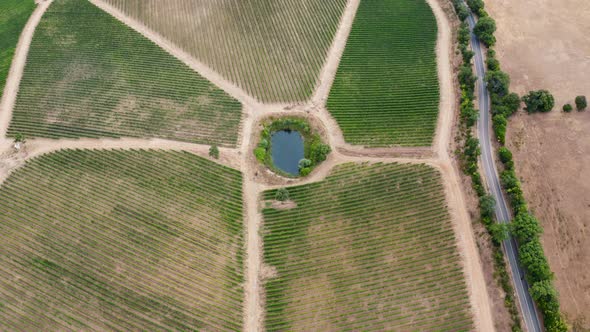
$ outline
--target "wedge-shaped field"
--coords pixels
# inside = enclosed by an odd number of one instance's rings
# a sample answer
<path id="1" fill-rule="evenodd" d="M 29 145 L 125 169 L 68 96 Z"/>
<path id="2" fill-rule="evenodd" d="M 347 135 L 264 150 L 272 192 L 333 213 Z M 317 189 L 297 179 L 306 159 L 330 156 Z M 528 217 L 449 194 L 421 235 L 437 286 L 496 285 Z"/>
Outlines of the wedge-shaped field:
<path id="1" fill-rule="evenodd" d="M 347 0 L 263 0 L 119 0 L 104 0 L 162 35 L 260 100 L 266 102 L 289 102 L 306 100 L 311 96 L 346 5 Z"/>
<path id="2" fill-rule="evenodd" d="M 117 137 L 121 136 L 142 137 L 156 137 L 201 143 L 214 143 L 222 145 L 235 145 L 241 114 L 241 104 L 150 41 L 85 0 L 56 0 L 48 9 L 35 33 L 9 132 L 13 135 L 19 132 L 32 137 Z"/>
<path id="3" fill-rule="evenodd" d="M 0 3 L 0 99 L 2 94 L 18 40 L 22 30 L 31 14 L 35 8 L 35 4 L 33 0 L 2 0 Z"/>
<path id="4" fill-rule="evenodd" d="M 349 143 L 374 147 L 395 145 L 404 146 L 426 146 L 431 145 L 436 127 L 438 113 L 439 91 L 435 51 L 437 34 L 437 25 L 434 15 L 425 0 L 362 0 L 360 5 L 326 105 L 343 130 L 345 140 Z"/>
<path id="5" fill-rule="evenodd" d="M 385 331 L 426 330 L 465 331 L 473 328 L 468 296 L 453 232 L 449 219 L 439 173 L 430 167 L 422 165 L 378 164 L 370 165 L 346 164 L 336 168 L 323 182 L 288 188 L 290 198 L 298 207 L 288 210 L 264 209 L 264 263 L 275 268 L 277 274 L 266 282 L 266 327 L 268 331 Z M 275 198 L 275 191 L 269 191 L 264 194 L 267 201 Z"/>
<path id="6" fill-rule="evenodd" d="M 0 329 L 7 331 L 165 331 L 209 331 L 240 330 L 242 322 L 242 228 L 241 173 L 187 153 L 147 151 L 105 151 L 67 150 L 36 158 L 14 173 L 0 189 Z"/>

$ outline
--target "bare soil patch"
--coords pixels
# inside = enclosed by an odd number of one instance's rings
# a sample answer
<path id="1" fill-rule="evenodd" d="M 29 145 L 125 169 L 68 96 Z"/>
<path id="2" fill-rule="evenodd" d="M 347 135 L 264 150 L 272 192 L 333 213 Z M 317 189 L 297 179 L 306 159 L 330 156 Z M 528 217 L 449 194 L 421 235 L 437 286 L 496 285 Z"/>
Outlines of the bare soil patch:
<path id="1" fill-rule="evenodd" d="M 586 20 L 590 12 L 590 2 L 583 0 L 565 0 L 557 2 L 526 0 L 495 0 L 486 2 L 488 10 L 497 22 L 497 54 L 504 70 L 510 74 L 513 90 L 521 94 L 534 89 L 545 88 L 551 91 L 555 97 L 556 105 L 554 111 L 549 114 L 530 116 L 520 114 L 510 121 L 507 141 L 511 143 L 517 169 L 527 198 L 545 230 L 542 239 L 551 267 L 556 276 L 556 286 L 559 292 L 562 309 L 570 322 L 590 330 L 590 279 L 589 275 L 590 257 L 590 238 L 588 234 L 590 222 L 590 182 L 585 179 L 590 178 L 590 113 L 562 114 L 561 109 L 564 103 L 572 103 L 576 95 L 590 95 L 590 81 L 586 78 L 590 70 L 590 21 Z"/>

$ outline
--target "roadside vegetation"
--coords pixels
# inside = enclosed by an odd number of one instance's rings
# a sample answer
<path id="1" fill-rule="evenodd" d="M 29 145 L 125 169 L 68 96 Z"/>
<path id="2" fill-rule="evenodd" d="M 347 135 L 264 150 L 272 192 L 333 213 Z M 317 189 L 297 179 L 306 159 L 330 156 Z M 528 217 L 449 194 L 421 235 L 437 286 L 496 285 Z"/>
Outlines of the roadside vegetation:
<path id="1" fill-rule="evenodd" d="M 309 100 L 313 92 L 346 5 L 347 0 L 286 0 L 264 1 L 206 0 L 171 0 L 161 1 L 129 0 L 105 0 L 124 13 L 138 20 L 221 74 L 258 99 L 263 102 L 292 102 Z"/>
<path id="2" fill-rule="evenodd" d="M 292 177 L 292 175 L 286 173 L 274 166 L 271 153 L 272 145 L 272 137 L 273 133 L 284 130 L 299 132 L 303 138 L 304 150 L 304 158 L 299 161 L 299 176 L 306 176 L 310 174 L 312 170 L 322 162 L 325 161 L 331 150 L 330 146 L 322 142 L 321 137 L 313 129 L 309 122 L 303 118 L 291 117 L 284 117 L 286 118 L 271 119 L 264 123 L 259 142 L 253 152 L 257 160 L 265 165 L 278 174 L 288 177 Z"/>
<path id="3" fill-rule="evenodd" d="M 394 164 L 350 164 L 338 165 L 324 181 L 288 188 L 288 198 L 296 203 L 296 207 L 288 210 L 267 208 L 263 210 L 264 263 L 276 269 L 276 275 L 266 281 L 266 331 L 393 330 L 472 330 L 473 326 L 467 290 L 439 173 L 426 165 Z M 264 199 L 271 200 L 284 195 L 278 189 L 264 192 Z"/>
<path id="4" fill-rule="evenodd" d="M 0 3 L 0 99 L 2 96 L 3 92 L 16 47 L 22 30 L 35 8 L 34 0 L 2 0 Z"/>
<path id="5" fill-rule="evenodd" d="M 487 72 L 485 80 L 490 94 L 493 118 L 493 128 L 499 143 L 498 156 L 505 168 L 500 175 L 501 182 L 512 207 L 514 216 L 509 228 L 510 233 L 518 240 L 520 262 L 526 270 L 526 276 L 530 286 L 530 293 L 542 314 L 545 327 L 548 331 L 567 331 L 567 326 L 560 312 L 557 292 L 552 282 L 553 278 L 539 238 L 543 228 L 528 209 L 515 169 L 511 151 L 505 145 L 506 141 L 505 137 L 507 122 L 510 116 L 519 110 L 522 101 L 516 93 L 510 93 L 510 76 L 501 71 L 501 66 L 495 56 L 495 52 L 490 48 L 487 52 Z M 482 186 L 481 176 L 477 170 L 478 142 L 472 138 L 470 129 L 464 151 L 467 162 L 466 172 L 471 175 L 476 191 L 480 197 L 480 203 L 486 203 L 486 193 Z M 530 91 L 522 100 L 525 104 L 528 113 L 551 111 L 554 106 L 553 96 L 546 90 Z M 496 256 L 501 257 L 500 244 L 507 235 L 507 230 L 501 229 L 493 221 L 492 209 L 485 208 L 485 204 L 480 204 L 483 220 L 496 244 Z M 520 330 L 517 313 L 508 276 L 503 263 L 498 259 L 496 266 L 500 269 L 502 284 L 510 299 L 507 303 L 514 320 L 513 330 Z M 479 16 L 479 21 L 485 20 L 486 29 L 481 28 L 482 23 L 478 23 L 482 30 L 493 33 L 492 20 L 485 10 L 482 0 L 468 0 L 468 4 L 471 10 Z M 462 1 L 453 0 L 458 13 L 467 12 Z M 487 46 L 493 46 L 491 36 L 482 36 L 480 30 L 479 35 Z M 460 40 L 460 47 L 466 50 L 469 43 Z M 465 63 L 470 63 L 471 57 L 464 57 Z M 462 29 L 467 28 L 463 22 Z M 473 33 L 478 33 L 476 28 Z"/>
<path id="6" fill-rule="evenodd" d="M 393 146 L 428 146 L 432 144 L 438 116 L 439 92 L 435 49 L 437 36 L 437 26 L 435 18 L 428 4 L 424 1 L 361 1 L 358 11 L 327 102 L 327 108 L 337 121 L 348 143 L 372 147 Z"/>
<path id="7" fill-rule="evenodd" d="M 13 173 L 0 188 L 0 236 L 2 240 L 0 259 L 0 288 L 4 292 L 0 315 L 3 328 L 16 331 L 45 330 L 187 330 L 236 331 L 242 327 L 243 275 L 242 177 L 239 172 L 185 152 L 166 152 L 147 150 L 119 151 L 65 150 L 35 158 Z"/>
<path id="8" fill-rule="evenodd" d="M 241 104 L 156 45 L 87 1 L 79 0 L 56 0 L 44 15 L 35 33 L 9 130 L 9 136 L 19 132 L 31 137 L 63 138 L 88 137 L 131 137 L 164 138 L 197 143 L 235 146 L 241 117 Z"/>

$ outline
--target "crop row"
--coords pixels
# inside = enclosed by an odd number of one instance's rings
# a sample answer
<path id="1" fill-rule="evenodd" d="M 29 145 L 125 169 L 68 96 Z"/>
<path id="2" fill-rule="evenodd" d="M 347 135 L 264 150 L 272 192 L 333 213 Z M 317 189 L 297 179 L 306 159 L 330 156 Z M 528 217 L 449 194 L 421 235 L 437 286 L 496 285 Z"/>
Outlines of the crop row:
<path id="1" fill-rule="evenodd" d="M 171 0 L 167 1 L 123 0 L 108 0 L 106 1 L 176 44 L 260 100 L 266 102 L 285 102 L 302 101 L 308 99 L 313 91 L 346 4 L 346 0 L 325 1 L 319 0 L 240 1 L 230 0 Z"/>
<path id="2" fill-rule="evenodd" d="M 82 0 L 56 0 L 48 9 L 37 28 L 32 44 L 8 134 L 22 133 L 27 136 L 56 138 L 63 137 L 132 137 L 165 138 L 191 142 L 232 146 L 236 144 L 241 115 L 241 104 L 221 90 L 151 42 L 90 3 Z"/>
<path id="3" fill-rule="evenodd" d="M 3 300 L 0 315 L 2 330 L 216 330 L 239 330 L 242 322 L 243 245 L 242 232 L 241 176 L 239 172 L 183 152 L 65 150 L 35 159 L 7 179 L 0 190 L 0 293 Z"/>
<path id="4" fill-rule="evenodd" d="M 382 1 L 361 1 L 357 14 L 328 99 L 327 107 L 342 129 L 346 142 L 368 146 L 426 146 L 431 144 L 436 127 L 438 113 L 439 91 L 435 50 L 437 34 L 437 27 L 434 15 L 425 1 L 386 0 Z"/>
<path id="5" fill-rule="evenodd" d="M 289 197 L 297 206 L 291 210 L 264 208 L 264 263 L 276 268 L 276 276 L 266 281 L 266 327 L 267 331 L 284 330 L 469 330 L 473 327 L 465 283 L 438 173 L 428 166 L 400 164 L 346 164 L 337 167 L 330 176 L 322 182 L 287 188 Z M 265 200 L 273 200 L 277 191 L 268 191 L 264 193 Z"/>
<path id="6" fill-rule="evenodd" d="M 10 68 L 17 43 L 22 30 L 31 14 L 35 8 L 35 4 L 33 0 L 2 0 L 0 3 L 0 99 L 2 96 L 6 79 Z"/>

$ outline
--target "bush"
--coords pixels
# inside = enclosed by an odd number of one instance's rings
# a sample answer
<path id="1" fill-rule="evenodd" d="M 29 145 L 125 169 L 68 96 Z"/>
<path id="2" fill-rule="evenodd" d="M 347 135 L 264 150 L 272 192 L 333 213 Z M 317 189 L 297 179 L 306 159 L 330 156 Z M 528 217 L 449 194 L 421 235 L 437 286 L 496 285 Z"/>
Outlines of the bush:
<path id="1" fill-rule="evenodd" d="M 563 107 L 563 111 L 567 113 L 571 112 L 573 109 L 572 105 L 568 103 L 569 104 L 565 104 Z"/>
<path id="2" fill-rule="evenodd" d="M 266 158 L 266 149 L 262 148 L 263 147 L 259 147 L 255 149 L 254 152 L 256 159 L 260 162 L 264 162 Z"/>
<path id="3" fill-rule="evenodd" d="M 502 103 L 506 110 L 504 114 L 507 118 L 517 112 L 521 105 L 521 99 L 518 94 L 514 93 L 510 93 L 508 94 L 502 98 Z"/>
<path id="4" fill-rule="evenodd" d="M 325 160 L 326 160 L 327 156 L 331 151 L 331 150 L 330 146 L 322 143 L 318 139 L 313 142 L 310 147 L 310 157 L 312 164 L 316 165 L 317 164 Z"/>
<path id="5" fill-rule="evenodd" d="M 298 167 L 300 171 L 304 168 L 308 168 L 312 166 L 312 161 L 308 159 L 301 159 L 298 164 Z"/>
<path id="6" fill-rule="evenodd" d="M 470 32 L 469 27 L 467 23 L 463 22 L 463 24 L 462 22 L 458 31 L 458 36 L 457 36 L 459 44 L 464 46 L 468 46 L 470 39 Z"/>
<path id="7" fill-rule="evenodd" d="M 500 70 L 500 64 L 498 60 L 494 58 L 487 58 L 486 63 L 487 69 L 490 71 L 496 71 Z"/>
<path id="8" fill-rule="evenodd" d="M 498 151 L 498 153 L 499 157 L 503 164 L 505 164 L 510 162 L 513 160 L 513 156 L 511 151 L 508 148 L 504 147 L 500 147 Z"/>
<path id="9" fill-rule="evenodd" d="M 465 4 L 461 3 L 456 6 L 456 11 L 458 16 L 461 21 L 464 21 L 469 15 L 469 10 Z"/>
<path id="10" fill-rule="evenodd" d="M 578 111 L 582 111 L 586 109 L 587 105 L 587 101 L 585 96 L 577 96 L 575 99 L 575 101 L 576 107 Z"/>
<path id="11" fill-rule="evenodd" d="M 510 79 L 509 75 L 501 71 L 488 71 L 485 78 L 488 90 L 492 93 L 498 95 L 499 97 L 503 97 L 509 93 Z"/>
<path id="12" fill-rule="evenodd" d="M 488 194 L 481 197 L 479 203 L 481 216 L 484 218 L 490 218 L 493 216 L 496 203 L 494 197 Z"/>
<path id="13" fill-rule="evenodd" d="M 554 106 L 554 98 L 549 91 L 545 90 L 539 90 L 535 91 L 531 91 L 526 95 L 522 97 L 523 101 L 526 105 L 525 109 L 526 109 L 528 113 L 543 112 L 548 112 L 552 110 Z"/>
<path id="14" fill-rule="evenodd" d="M 504 223 L 495 223 L 489 226 L 489 231 L 492 237 L 492 239 L 495 243 L 499 245 L 500 244 L 509 237 L 508 225 Z"/>
<path id="15" fill-rule="evenodd" d="M 477 78 L 474 74 L 471 66 L 464 64 L 460 66 L 458 76 L 459 81 L 460 85 L 468 86 L 472 86 L 476 83 Z"/>
<path id="16" fill-rule="evenodd" d="M 480 18 L 474 28 L 474 32 L 477 37 L 481 41 L 487 46 L 489 47 L 494 45 L 496 41 L 494 34 L 496 30 L 496 24 L 494 20 L 489 16 L 485 16 Z"/>
<path id="17" fill-rule="evenodd" d="M 266 149 L 268 149 L 269 145 L 269 144 L 268 140 L 263 138 L 259 143 L 258 146 L 259 147 Z"/>
<path id="18" fill-rule="evenodd" d="M 311 172 L 311 168 L 307 167 L 303 168 L 301 168 L 300 171 L 300 175 L 302 176 L 306 176 Z"/>
<path id="19" fill-rule="evenodd" d="M 492 120 L 493 122 L 493 126 L 494 132 L 499 142 L 503 145 L 505 144 L 505 140 L 507 124 L 507 121 L 504 115 L 500 114 L 494 116 Z"/>
<path id="20" fill-rule="evenodd" d="M 285 201 L 289 200 L 289 193 L 287 189 L 285 188 L 281 188 L 277 190 L 275 197 L 276 200 L 281 201 Z"/>
<path id="21" fill-rule="evenodd" d="M 520 258 L 520 261 L 527 271 L 527 279 L 532 283 L 544 280 L 551 280 L 553 276 L 547 261 L 541 244 L 538 238 L 520 245 L 518 249 Z"/>
<path id="22" fill-rule="evenodd" d="M 215 158 L 215 159 L 219 159 L 219 150 L 217 146 L 216 145 L 212 145 L 209 150 L 209 156 Z"/>

